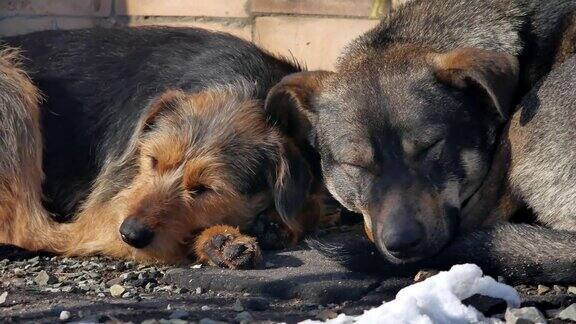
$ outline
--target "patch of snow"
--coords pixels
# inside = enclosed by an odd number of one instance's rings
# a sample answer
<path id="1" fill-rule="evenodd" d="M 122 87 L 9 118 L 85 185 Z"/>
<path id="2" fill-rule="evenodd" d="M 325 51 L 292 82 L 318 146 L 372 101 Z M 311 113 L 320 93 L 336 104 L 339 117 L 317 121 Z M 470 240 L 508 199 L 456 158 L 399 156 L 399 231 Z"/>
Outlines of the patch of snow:
<path id="1" fill-rule="evenodd" d="M 308 320 L 300 323 L 307 324 L 325 323 L 330 324 L 344 324 L 357 323 L 361 324 L 378 323 L 411 323 L 418 324 L 441 323 L 495 323 L 501 321 L 494 319 L 487 319 L 481 313 L 471 306 L 465 306 L 461 301 L 476 294 L 502 299 L 506 301 L 509 307 L 518 307 L 520 303 L 520 297 L 514 288 L 498 282 L 489 276 L 483 276 L 482 270 L 474 264 L 454 265 L 449 271 L 442 272 L 423 281 L 407 287 L 399 291 L 395 299 L 380 306 L 366 311 L 361 316 L 347 316 L 342 314 L 335 318 L 324 322 Z"/>

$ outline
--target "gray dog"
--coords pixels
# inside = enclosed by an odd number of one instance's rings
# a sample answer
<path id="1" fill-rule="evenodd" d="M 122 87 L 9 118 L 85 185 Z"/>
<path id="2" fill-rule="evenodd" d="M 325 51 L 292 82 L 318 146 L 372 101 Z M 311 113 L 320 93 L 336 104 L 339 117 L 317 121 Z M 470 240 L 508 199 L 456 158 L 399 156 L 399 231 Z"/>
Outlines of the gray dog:
<path id="1" fill-rule="evenodd" d="M 401 8 L 389 19 L 351 44 L 340 60 L 335 72 L 303 72 L 288 76 L 272 90 L 266 104 L 276 112 L 272 115 L 288 135 L 302 142 L 308 142 L 320 153 L 323 172 L 328 189 L 346 208 L 364 215 L 366 233 L 387 261 L 387 270 L 399 265 L 404 269 L 425 263 L 443 266 L 457 262 L 476 262 L 489 272 L 496 272 L 510 278 L 558 282 L 576 279 L 576 251 L 572 246 L 576 236 L 560 230 L 575 229 L 572 203 L 574 178 L 574 141 L 576 134 L 574 108 L 572 61 L 552 76 L 542 87 L 527 98 L 521 110 L 511 119 L 516 105 L 535 83 L 572 53 L 574 48 L 574 12 L 576 1 L 494 0 L 415 0 Z M 488 226 L 506 221 L 525 204 L 534 210 L 545 228 L 522 225 Z M 354 256 L 363 258 L 365 254 L 354 251 Z M 354 263 L 370 265 L 365 259 Z M 506 125 L 511 126 L 510 133 L 505 132 Z M 332 254 L 343 254 L 337 248 Z"/>

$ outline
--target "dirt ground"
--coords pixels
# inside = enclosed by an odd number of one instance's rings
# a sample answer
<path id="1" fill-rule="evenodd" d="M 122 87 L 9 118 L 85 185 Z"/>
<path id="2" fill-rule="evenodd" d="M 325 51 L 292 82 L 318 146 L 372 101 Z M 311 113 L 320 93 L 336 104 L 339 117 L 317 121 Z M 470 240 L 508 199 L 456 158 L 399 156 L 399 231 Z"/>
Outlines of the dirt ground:
<path id="1" fill-rule="evenodd" d="M 43 256 L 37 256 L 18 261 L 0 260 L 0 320 L 5 323 L 28 322 L 40 323 L 69 322 L 94 323 L 102 322 L 165 323 L 199 322 L 205 324 L 224 322 L 230 323 L 273 322 L 295 323 L 307 319 L 330 319 L 341 313 L 360 314 L 365 309 L 380 305 L 384 301 L 391 300 L 399 289 L 414 282 L 412 278 L 387 278 L 351 272 L 314 251 L 302 246 L 295 249 L 267 254 L 261 270 L 227 270 L 194 265 L 183 267 L 149 266 L 103 258 L 78 259 Z M 561 311 L 576 301 L 576 287 L 556 286 L 521 285 L 516 287 L 523 297 L 523 307 L 535 306 L 551 323 L 563 323 L 557 317 Z M 477 301 L 475 306 L 487 315 L 504 318 L 505 306 L 499 301 Z"/>

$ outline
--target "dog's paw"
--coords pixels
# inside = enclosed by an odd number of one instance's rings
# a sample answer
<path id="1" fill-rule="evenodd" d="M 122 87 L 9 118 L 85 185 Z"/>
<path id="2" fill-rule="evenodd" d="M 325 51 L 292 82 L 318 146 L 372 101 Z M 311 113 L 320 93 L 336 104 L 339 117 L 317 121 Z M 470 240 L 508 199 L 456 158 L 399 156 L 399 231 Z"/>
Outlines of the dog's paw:
<path id="1" fill-rule="evenodd" d="M 204 231 L 198 238 L 196 242 L 196 254 L 201 262 L 224 268 L 235 269 L 247 269 L 254 268 L 261 258 L 261 253 L 258 244 L 254 238 L 242 234 L 235 228 L 228 226 L 223 226 L 219 225 L 210 228 Z"/>

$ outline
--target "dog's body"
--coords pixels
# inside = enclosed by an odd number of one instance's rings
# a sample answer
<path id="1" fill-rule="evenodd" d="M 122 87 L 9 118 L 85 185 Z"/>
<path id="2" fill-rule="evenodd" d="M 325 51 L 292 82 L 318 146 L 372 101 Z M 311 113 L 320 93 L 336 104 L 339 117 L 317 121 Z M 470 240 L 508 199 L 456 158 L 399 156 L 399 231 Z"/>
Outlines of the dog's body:
<path id="1" fill-rule="evenodd" d="M 521 160 L 528 147 L 521 145 L 526 139 L 524 132 L 511 132 L 512 151 L 508 152 L 500 144 L 504 128 L 519 101 L 540 79 L 574 52 L 574 13 L 576 1 L 485 0 L 415 0 L 405 5 L 374 29 L 353 42 L 341 57 L 335 72 L 307 72 L 288 76 L 270 92 L 268 102 L 285 105 L 284 110 L 309 123 L 301 129 L 320 153 L 324 179 L 330 192 L 346 207 L 363 215 L 367 234 L 388 261 L 387 269 L 420 265 L 422 260 L 437 261 L 436 265 L 457 262 L 476 262 L 511 278 L 555 281 L 576 280 L 576 267 L 562 267 L 576 261 L 575 253 L 550 254 L 550 245 L 565 246 L 567 234 L 544 228 L 505 226 L 466 236 L 482 227 L 506 221 L 523 205 L 533 208 L 539 218 L 551 227 L 576 230 L 569 225 L 574 217 L 569 211 L 547 223 L 548 216 L 572 209 L 568 200 L 554 200 L 567 188 L 553 185 L 557 180 L 569 177 L 566 163 L 543 195 L 538 185 L 540 179 L 526 170 L 542 167 L 542 161 L 550 157 L 543 148 L 530 160 Z M 521 247 L 536 254 L 530 259 L 509 258 L 510 253 L 518 252 Z M 566 144 L 556 144 L 550 139 L 531 144 L 547 148 L 555 147 L 567 149 Z M 547 243 L 526 244 L 526 233 L 532 233 Z M 542 272 L 544 260 L 556 261 L 554 271 Z M 567 107 L 558 108 L 559 119 L 570 120 Z M 366 254 L 355 251 L 354 262 L 366 261 Z M 511 242 L 504 244 L 500 238 L 509 236 Z M 458 234 L 459 240 L 446 247 Z M 545 116 L 538 123 L 548 123 Z"/>
<path id="2" fill-rule="evenodd" d="M 194 253 L 203 261 L 227 267 L 250 266 L 258 257 L 259 249 L 254 240 L 232 227 L 238 227 L 245 233 L 262 217 L 294 228 L 284 240 L 294 241 L 315 222 L 315 215 L 302 219 L 303 206 L 307 204 L 313 181 L 308 164 L 294 145 L 268 124 L 261 103 L 270 88 L 286 74 L 298 71 L 296 66 L 266 54 L 253 45 L 229 35 L 212 33 L 198 29 L 158 28 L 100 29 L 59 32 L 44 32 L 6 39 L 9 45 L 21 48 L 26 59 L 26 70 L 44 95 L 41 126 L 44 143 L 43 166 L 44 174 L 43 201 L 47 211 L 66 224 L 56 224 L 48 220 L 48 214 L 40 204 L 40 196 L 30 199 L 34 207 L 22 207 L 22 212 L 0 215 L 8 220 L 3 223 L 0 241 L 30 249 L 77 255 L 100 254 L 146 261 L 180 262 Z M 35 185 L 39 185 L 41 171 L 23 172 L 22 177 L 36 179 Z M 19 179 L 9 178 L 6 190 L 12 190 Z M 38 213 L 35 226 L 27 214 Z M 30 145 L 24 142 L 18 144 L 23 150 Z M 40 134 L 34 134 L 35 141 L 40 141 Z M 39 187 L 28 189 L 39 194 Z"/>

